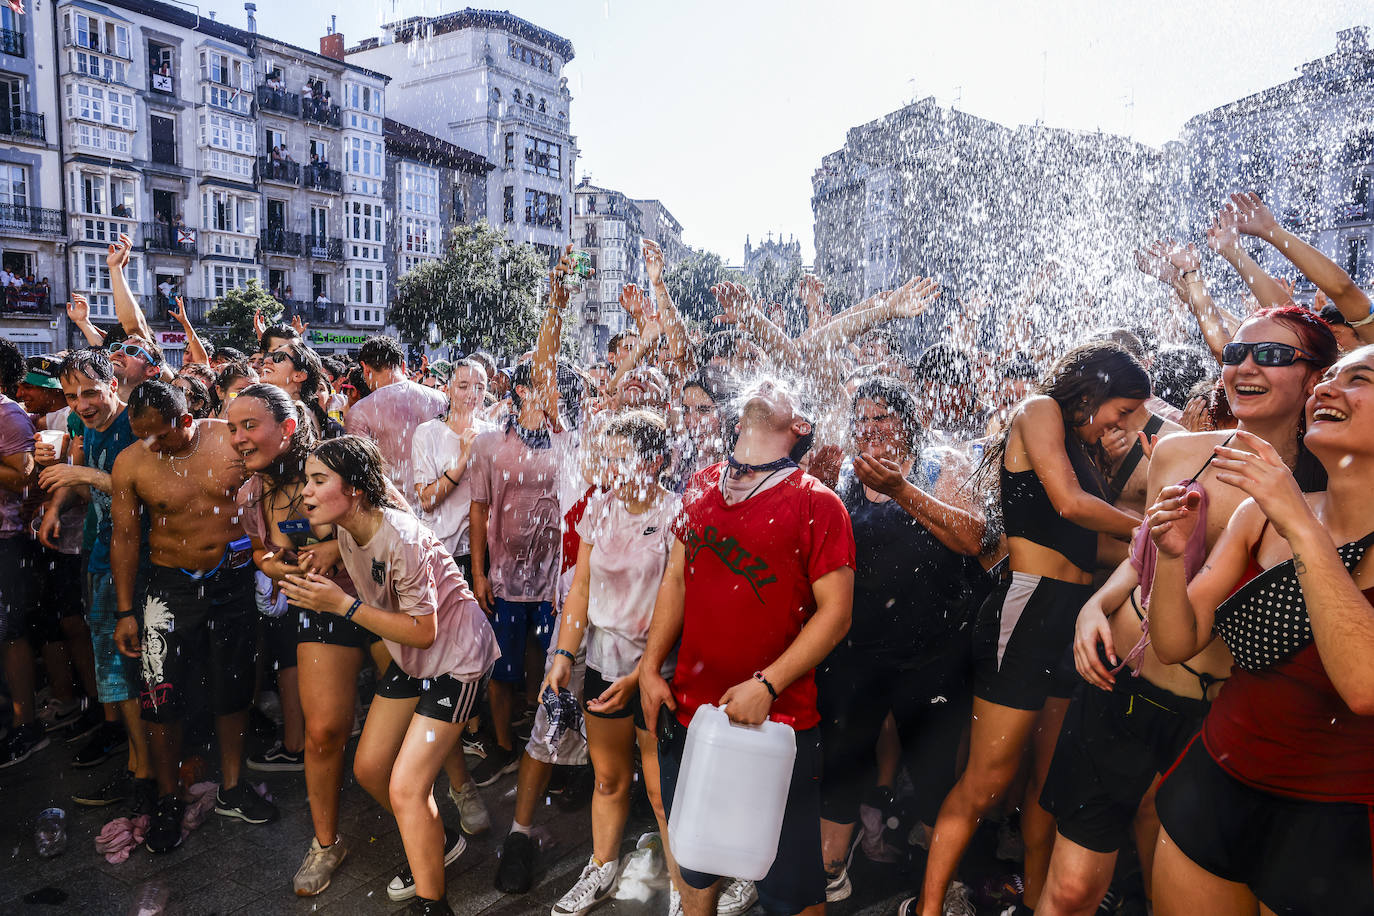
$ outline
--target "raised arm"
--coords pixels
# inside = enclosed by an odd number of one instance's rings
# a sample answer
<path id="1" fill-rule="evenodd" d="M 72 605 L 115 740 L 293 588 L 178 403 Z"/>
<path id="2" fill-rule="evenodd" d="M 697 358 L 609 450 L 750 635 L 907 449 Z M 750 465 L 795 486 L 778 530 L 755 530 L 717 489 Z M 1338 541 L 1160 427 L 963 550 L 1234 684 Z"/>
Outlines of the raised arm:
<path id="1" fill-rule="evenodd" d="M 126 334 L 131 336 L 136 335 L 148 340 L 152 340 L 152 333 L 142 310 L 133 295 L 125 275 L 130 259 L 130 255 L 133 245 L 132 240 L 126 234 L 120 234 L 117 242 L 108 246 L 107 261 L 116 314 Z"/>
<path id="2" fill-rule="evenodd" d="M 1219 361 L 1222 349 L 1235 333 L 1215 306 L 1200 272 L 1200 257 L 1194 244 L 1183 246 L 1170 239 L 1154 243 L 1147 251 L 1147 257 L 1158 271 L 1156 276 L 1170 284 L 1181 301 L 1186 304 L 1196 320 L 1209 349 Z"/>
<path id="3" fill-rule="evenodd" d="M 959 474 L 941 474 L 941 482 L 948 480 L 948 485 L 941 488 L 940 498 L 924 491 L 905 478 L 895 462 L 860 453 L 853 460 L 854 474 L 863 484 L 895 500 L 907 514 L 918 521 L 946 547 L 965 556 L 978 556 L 987 523 L 980 512 L 975 512 L 959 494 L 966 490 L 952 480 Z"/>
<path id="4" fill-rule="evenodd" d="M 924 312 L 940 295 L 940 288 L 933 278 L 914 277 L 897 290 L 882 296 L 868 308 L 847 312 L 829 323 L 803 341 L 803 348 L 809 351 L 832 350 L 843 345 L 855 336 L 877 325 L 891 320 L 916 317 Z"/>
<path id="5" fill-rule="evenodd" d="M 666 286 L 664 279 L 665 261 L 659 245 L 651 239 L 643 239 L 643 250 L 647 272 L 657 308 L 657 313 L 668 344 L 670 356 L 684 376 L 689 375 L 697 368 L 695 350 L 689 344 L 687 328 Z"/>
<path id="6" fill-rule="evenodd" d="M 1256 192 L 1231 194 L 1231 201 L 1238 215 L 1238 231 L 1269 242 L 1331 299 L 1364 342 L 1374 342 L 1374 324 L 1369 323 L 1371 300 L 1341 267 L 1317 249 L 1282 227 Z"/>
<path id="7" fill-rule="evenodd" d="M 1207 245 L 1228 262 L 1242 278 L 1262 308 L 1274 307 L 1293 304 L 1291 291 L 1264 271 L 1249 255 L 1240 243 L 1239 214 L 1235 208 L 1229 206 L 1222 209 L 1207 232 Z"/>
<path id="8" fill-rule="evenodd" d="M 103 347 L 106 334 L 89 321 L 89 307 L 87 298 L 80 293 L 74 292 L 71 300 L 66 307 L 69 320 L 79 329 L 90 346 L 95 347 Z"/>
<path id="9" fill-rule="evenodd" d="M 173 299 L 174 307 L 169 311 L 169 315 L 180 323 L 186 335 L 187 343 L 185 362 L 189 364 L 199 364 L 208 366 L 210 362 L 208 354 L 203 344 L 190 321 L 186 311 L 183 297 L 178 296 Z"/>
<path id="10" fill-rule="evenodd" d="M 543 411 L 551 424 L 556 424 L 558 415 L 557 355 L 561 340 L 563 313 L 571 298 L 571 289 L 562 281 L 574 271 L 571 256 L 573 245 L 569 243 L 559 261 L 549 273 L 549 301 L 539 332 L 532 360 L 532 378 L 534 403 Z"/>
<path id="11" fill-rule="evenodd" d="M 1119 509 L 1082 489 L 1064 446 L 1064 421 L 1062 412 L 1057 403 L 1046 395 L 1029 399 L 1013 422 L 1012 434 L 1019 435 L 1031 468 L 1043 486 L 1056 512 L 1067 520 L 1091 530 L 1123 537 L 1129 536 L 1141 520 L 1139 516 Z"/>
<path id="12" fill-rule="evenodd" d="M 796 343 L 780 328 L 771 322 L 754 301 L 747 289 L 741 284 L 727 281 L 712 287 L 711 291 L 721 306 L 724 320 L 734 323 L 753 336 L 776 361 L 785 361 L 795 365 L 800 356 Z"/>

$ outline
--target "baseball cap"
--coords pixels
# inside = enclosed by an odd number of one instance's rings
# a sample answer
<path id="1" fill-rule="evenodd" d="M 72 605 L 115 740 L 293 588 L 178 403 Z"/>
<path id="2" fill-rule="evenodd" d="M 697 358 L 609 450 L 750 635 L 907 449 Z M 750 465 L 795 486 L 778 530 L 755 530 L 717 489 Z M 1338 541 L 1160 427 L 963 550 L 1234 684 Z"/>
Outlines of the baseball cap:
<path id="1" fill-rule="evenodd" d="M 24 379 L 25 383 L 34 387 L 60 390 L 61 386 L 58 376 L 58 371 L 62 361 L 52 355 L 41 355 L 28 358 L 26 362 L 26 374 Z"/>

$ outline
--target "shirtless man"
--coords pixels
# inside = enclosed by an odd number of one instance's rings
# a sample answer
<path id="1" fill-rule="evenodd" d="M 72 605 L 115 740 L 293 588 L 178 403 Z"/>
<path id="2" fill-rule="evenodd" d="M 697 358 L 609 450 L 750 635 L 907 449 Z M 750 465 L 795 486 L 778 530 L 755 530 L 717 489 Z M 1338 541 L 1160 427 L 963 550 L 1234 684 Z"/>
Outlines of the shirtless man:
<path id="1" fill-rule="evenodd" d="M 246 476 L 242 460 L 232 445 L 226 422 L 192 417 L 181 389 L 159 381 L 148 381 L 136 388 L 128 402 L 132 432 L 144 441 L 121 454 L 113 468 L 113 535 L 111 557 L 118 602 L 116 641 L 124 655 L 143 658 L 142 718 L 149 723 L 153 763 L 160 797 L 145 842 L 151 852 L 167 852 L 180 844 L 183 804 L 177 779 L 181 752 L 181 723 L 192 691 L 207 690 L 221 752 L 222 781 L 215 812 L 259 825 L 275 819 L 278 811 L 239 779 L 244 756 L 244 738 L 254 682 L 254 599 L 251 557 L 236 510 L 235 497 Z M 149 513 L 150 570 L 142 613 L 135 606 L 140 515 Z"/>

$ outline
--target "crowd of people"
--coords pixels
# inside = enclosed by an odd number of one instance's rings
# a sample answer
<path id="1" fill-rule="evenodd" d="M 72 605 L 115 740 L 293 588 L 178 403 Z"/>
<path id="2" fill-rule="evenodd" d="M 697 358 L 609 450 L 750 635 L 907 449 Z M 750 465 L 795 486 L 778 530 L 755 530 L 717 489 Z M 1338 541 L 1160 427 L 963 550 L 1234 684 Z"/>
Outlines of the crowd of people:
<path id="1" fill-rule="evenodd" d="M 1257 195 L 1235 194 L 1204 240 L 1249 289 L 1232 303 L 1214 301 L 1199 247 L 1167 239 L 1141 246 L 1136 265 L 1165 285 L 1171 305 L 1132 326 L 1086 328 L 1061 346 L 1022 323 L 1055 271 L 1034 276 L 998 335 L 975 332 L 1000 317 L 970 296 L 938 340 L 911 357 L 889 323 L 925 314 L 941 291 L 924 277 L 835 313 L 814 276 L 799 289 L 803 331 L 733 281 L 712 288 L 721 312 L 704 328 L 678 313 L 656 244 L 643 242 L 649 289 L 626 285 L 620 302 L 635 324 L 585 366 L 561 357 L 564 313 L 577 291 L 571 245 L 550 273 L 543 321 L 528 353 L 410 366 L 398 340 L 372 336 L 350 360 L 315 354 L 296 326 L 260 324 L 254 353 L 206 346 L 178 308 L 189 341 L 183 366 L 171 370 L 124 278 L 126 238 L 108 253 L 119 329 L 106 335 L 76 296 L 68 312 L 91 346 L 27 360 L 0 340 L 0 584 L 7 723 L 0 768 L 24 763 L 62 733 L 83 740 L 72 765 L 126 764 L 73 796 L 75 803 L 129 812 L 149 853 L 170 853 L 184 841 L 190 746 L 218 750 L 216 814 L 258 825 L 279 817 L 244 772 L 304 772 L 313 836 L 291 887 L 301 897 L 323 893 L 351 851 L 338 826 L 349 742 L 357 735 L 351 777 L 396 819 L 405 852 L 385 892 L 423 914 L 449 913 L 444 869 L 493 824 L 482 791 L 514 773 L 516 811 L 499 848 L 498 890 L 529 892 L 538 849 L 530 834 L 549 788 L 577 766 L 592 770 L 591 857 L 552 915 L 582 915 L 613 895 L 627 855 L 626 827 L 638 792 L 653 814 L 670 879 L 669 914 L 815 913 L 853 893 L 852 860 L 925 860 L 902 916 L 969 916 L 978 910 L 961 866 L 979 825 L 997 826 L 998 854 L 1021 867 L 979 899 L 1001 913 L 1088 914 L 1121 905 L 1119 853 L 1139 859 L 1137 903 L 1161 914 L 1374 913 L 1374 560 L 1374 321 L 1370 300 L 1338 265 L 1280 225 Z M 794 730 L 796 749 L 776 857 L 761 880 L 703 873 L 675 863 L 668 828 L 695 711 L 706 704 L 746 727 L 773 720 Z M 269 687 L 279 697 L 281 734 L 269 749 L 249 755 L 250 712 Z M 1279 251 L 1318 301 L 1299 306 L 1293 281 L 1266 275 L 1242 241 Z M 456 814 L 447 828 L 435 792 L 443 770 Z"/>

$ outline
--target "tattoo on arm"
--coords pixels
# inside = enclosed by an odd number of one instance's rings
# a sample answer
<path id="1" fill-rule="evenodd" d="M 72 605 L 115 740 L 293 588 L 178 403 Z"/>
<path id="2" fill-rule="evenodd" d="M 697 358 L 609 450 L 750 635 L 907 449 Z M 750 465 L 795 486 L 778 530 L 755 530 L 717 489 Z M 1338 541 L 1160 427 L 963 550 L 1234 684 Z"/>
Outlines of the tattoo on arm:
<path id="1" fill-rule="evenodd" d="M 1295 554 L 1293 558 L 1295 573 L 1300 576 L 1306 574 L 1307 568 L 1300 555 Z"/>

